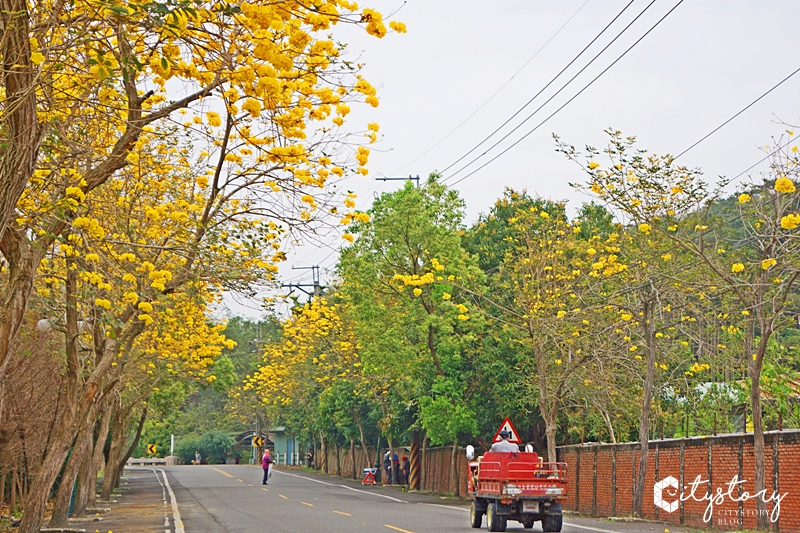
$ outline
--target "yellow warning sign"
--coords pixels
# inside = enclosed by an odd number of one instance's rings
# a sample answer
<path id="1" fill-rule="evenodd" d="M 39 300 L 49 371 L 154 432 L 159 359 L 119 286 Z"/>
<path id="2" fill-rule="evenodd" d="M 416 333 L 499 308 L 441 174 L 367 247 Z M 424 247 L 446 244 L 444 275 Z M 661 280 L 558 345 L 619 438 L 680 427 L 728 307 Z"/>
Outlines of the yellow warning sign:
<path id="1" fill-rule="evenodd" d="M 155 444 L 148 444 L 147 447 L 147 453 L 151 455 L 153 455 L 157 453 L 157 445 Z"/>
<path id="2" fill-rule="evenodd" d="M 263 437 L 259 436 L 254 436 L 252 440 L 252 443 L 253 447 L 261 447 L 263 444 Z"/>

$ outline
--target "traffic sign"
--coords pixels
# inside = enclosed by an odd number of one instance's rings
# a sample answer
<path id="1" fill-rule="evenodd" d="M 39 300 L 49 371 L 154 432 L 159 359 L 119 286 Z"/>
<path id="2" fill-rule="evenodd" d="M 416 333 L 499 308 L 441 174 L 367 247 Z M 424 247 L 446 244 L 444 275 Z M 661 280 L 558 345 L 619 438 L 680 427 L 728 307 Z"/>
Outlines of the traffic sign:
<path id="1" fill-rule="evenodd" d="M 254 436 L 252 440 L 252 443 L 253 447 L 262 447 L 263 443 L 263 437 L 259 436 Z"/>
<path id="2" fill-rule="evenodd" d="M 516 444 L 521 444 L 522 442 L 517 431 L 513 425 L 508 417 L 506 417 L 500 426 L 492 440 L 493 443 L 498 442 L 502 440 L 499 435 L 501 431 L 505 430 L 510 433 L 509 442 Z"/>
<path id="3" fill-rule="evenodd" d="M 157 445 L 155 444 L 147 444 L 147 453 L 151 455 L 153 455 L 157 453 Z"/>

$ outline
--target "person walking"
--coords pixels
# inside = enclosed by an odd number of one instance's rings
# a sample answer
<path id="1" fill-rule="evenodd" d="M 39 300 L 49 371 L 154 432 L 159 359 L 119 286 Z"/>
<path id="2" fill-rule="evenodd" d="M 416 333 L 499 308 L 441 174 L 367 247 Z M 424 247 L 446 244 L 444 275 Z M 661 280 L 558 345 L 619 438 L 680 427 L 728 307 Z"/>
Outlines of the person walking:
<path id="1" fill-rule="evenodd" d="M 263 476 L 262 485 L 267 485 L 267 479 L 268 481 L 270 467 L 272 463 L 272 460 L 268 449 L 265 448 L 262 458 L 262 462 Z"/>
<path id="2" fill-rule="evenodd" d="M 408 456 L 403 455 L 401 460 L 402 462 L 402 473 L 405 485 L 410 485 L 410 462 Z"/>

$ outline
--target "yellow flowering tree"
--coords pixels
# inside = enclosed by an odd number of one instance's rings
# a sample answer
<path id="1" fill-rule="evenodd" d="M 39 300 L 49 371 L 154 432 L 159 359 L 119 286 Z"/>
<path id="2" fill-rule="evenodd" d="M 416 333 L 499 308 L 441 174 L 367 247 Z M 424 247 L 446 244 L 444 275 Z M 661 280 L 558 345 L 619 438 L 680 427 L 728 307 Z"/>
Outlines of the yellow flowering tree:
<path id="1" fill-rule="evenodd" d="M 697 258 L 706 273 L 705 294 L 717 288 L 731 294 L 738 303 L 742 324 L 743 337 L 741 358 L 747 362 L 756 456 L 755 467 L 755 486 L 757 491 L 765 488 L 765 467 L 761 393 L 761 376 L 768 345 L 773 333 L 793 318 L 787 314 L 787 305 L 793 297 L 795 282 L 800 271 L 798 241 L 791 236 L 797 225 L 798 194 L 796 183 L 798 176 L 796 152 L 787 147 L 773 152 L 770 176 L 732 199 L 722 202 L 724 179 L 713 191 L 700 179 L 700 172 L 676 165 L 670 156 L 647 156 L 640 150 L 634 150 L 634 138 L 624 138 L 617 132 L 611 132 L 611 141 L 606 151 L 614 163 L 612 167 L 604 169 L 583 163 L 590 178 L 587 187 L 633 223 Z M 767 517 L 763 502 L 759 502 L 759 527 L 767 526 Z M 571 158 L 578 160 L 575 148 L 561 144 L 560 148 Z M 590 148 L 588 157 L 593 158 L 597 153 Z M 732 227 L 739 231 L 734 241 Z"/>
<path id="2" fill-rule="evenodd" d="M 337 24 L 358 24 L 375 37 L 383 37 L 388 31 L 380 13 L 370 9 L 361 10 L 348 0 L 328 0 L 310 7 L 302 2 L 253 2 L 233 7 L 223 3 L 177 4 L 75 3 L 41 2 L 31 5 L 11 0 L 2 9 L 2 26 L 11 32 L 2 53 L 6 67 L 1 78 L 4 104 L 2 138 L 6 150 L 0 170 L 0 236 L 4 236 L 2 250 L 18 283 L 5 290 L 15 306 L 3 310 L 0 331 L 0 366 L 30 292 L 30 278 L 40 258 L 69 223 L 76 205 L 122 167 L 139 164 L 133 153 L 145 133 L 159 123 L 178 120 L 178 110 L 185 111 L 184 127 L 204 154 L 212 175 L 208 180 L 211 190 L 229 198 L 256 180 L 272 192 L 252 198 L 261 213 L 279 216 L 288 206 L 305 207 L 287 217 L 301 224 L 324 210 L 327 195 L 307 192 L 349 172 L 364 174 L 369 150 L 357 144 L 375 141 L 378 126 L 372 123 L 351 140 L 343 125 L 354 101 L 378 106 L 376 91 L 342 55 L 343 46 L 329 34 Z M 33 230 L 27 218 L 35 211 L 42 217 Z M 392 31 L 405 32 L 403 24 L 393 23 Z M 16 208 L 23 212 L 22 219 L 13 214 Z M 4 237 L 9 226 L 15 235 Z"/>

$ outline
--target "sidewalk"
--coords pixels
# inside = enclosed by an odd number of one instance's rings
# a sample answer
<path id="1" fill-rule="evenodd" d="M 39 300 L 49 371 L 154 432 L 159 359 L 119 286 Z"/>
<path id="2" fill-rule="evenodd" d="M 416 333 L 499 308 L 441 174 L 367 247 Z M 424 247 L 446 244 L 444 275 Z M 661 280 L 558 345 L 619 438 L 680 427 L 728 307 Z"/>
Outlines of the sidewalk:
<path id="1" fill-rule="evenodd" d="M 101 521 L 76 520 L 70 519 L 70 528 L 84 529 L 88 533 L 98 532 L 103 533 L 162 533 L 166 531 L 176 533 L 169 490 L 165 486 L 163 473 L 159 470 L 145 467 L 137 468 L 126 467 L 120 483 L 119 491 L 110 503 L 98 502 L 98 506 L 109 508 L 110 512 L 100 513 Z M 178 524 L 177 533 L 183 532 L 182 524 Z"/>

